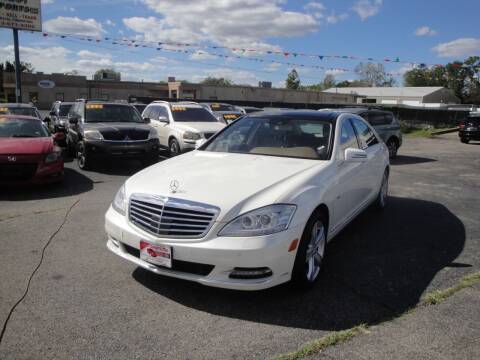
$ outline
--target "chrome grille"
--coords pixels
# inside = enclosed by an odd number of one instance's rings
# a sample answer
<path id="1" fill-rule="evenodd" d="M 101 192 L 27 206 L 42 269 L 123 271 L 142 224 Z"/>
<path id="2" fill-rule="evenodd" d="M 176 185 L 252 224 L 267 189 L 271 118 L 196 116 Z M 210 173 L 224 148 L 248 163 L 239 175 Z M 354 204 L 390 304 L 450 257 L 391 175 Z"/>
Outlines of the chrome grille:
<path id="1" fill-rule="evenodd" d="M 132 224 L 148 232 L 157 236 L 169 238 L 200 238 L 206 235 L 213 224 L 220 210 L 219 208 L 210 205 L 168 197 L 138 194 L 133 194 L 130 199 L 129 206 L 129 219 Z"/>

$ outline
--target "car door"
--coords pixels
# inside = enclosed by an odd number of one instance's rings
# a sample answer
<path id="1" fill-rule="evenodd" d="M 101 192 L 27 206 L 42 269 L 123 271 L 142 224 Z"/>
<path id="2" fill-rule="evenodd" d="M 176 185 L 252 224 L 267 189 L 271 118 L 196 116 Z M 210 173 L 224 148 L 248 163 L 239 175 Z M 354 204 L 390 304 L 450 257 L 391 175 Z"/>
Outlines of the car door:
<path id="1" fill-rule="evenodd" d="M 69 122 L 68 123 L 68 136 L 70 143 L 76 146 L 77 143 L 79 139 L 80 119 L 79 111 L 78 111 L 81 104 L 79 103 L 75 103 L 72 107 L 68 115 L 68 119 L 70 119 L 75 117 L 79 120 L 77 124 L 73 124 Z"/>
<path id="2" fill-rule="evenodd" d="M 358 138 L 350 118 L 344 117 L 341 124 L 337 142 L 338 144 L 335 156 L 337 161 L 336 180 L 333 186 L 334 198 L 334 208 L 332 222 L 332 231 L 342 228 L 351 218 L 359 208 L 362 200 L 363 189 L 365 185 L 363 179 L 366 171 L 363 162 L 345 162 L 345 150 L 349 148 L 360 149 Z"/>
<path id="3" fill-rule="evenodd" d="M 383 150 L 383 143 L 379 141 L 379 140 L 370 126 L 366 121 L 358 117 L 351 119 L 353 125 L 358 138 L 360 146 L 367 154 L 367 158 L 364 163 L 364 172 L 362 175 L 361 184 L 362 182 L 361 199 L 361 203 L 368 202 L 378 192 L 379 186 L 379 182 L 382 178 L 384 169 L 382 168 L 383 164 L 382 158 Z"/>

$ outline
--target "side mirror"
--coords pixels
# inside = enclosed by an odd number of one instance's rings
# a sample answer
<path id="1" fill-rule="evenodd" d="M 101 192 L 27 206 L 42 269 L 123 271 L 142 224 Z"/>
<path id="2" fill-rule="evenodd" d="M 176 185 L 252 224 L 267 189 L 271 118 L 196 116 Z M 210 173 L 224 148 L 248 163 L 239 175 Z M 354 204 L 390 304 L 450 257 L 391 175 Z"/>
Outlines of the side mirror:
<path id="1" fill-rule="evenodd" d="M 70 124 L 74 125 L 78 124 L 79 120 L 77 116 L 70 116 L 68 120 Z"/>
<path id="2" fill-rule="evenodd" d="M 164 116 L 159 116 L 158 121 L 165 123 L 169 123 L 168 119 Z"/>
<path id="3" fill-rule="evenodd" d="M 48 123 L 52 122 L 51 121 L 51 118 L 47 116 L 43 119 L 43 122 Z"/>
<path id="4" fill-rule="evenodd" d="M 53 138 L 54 142 L 59 142 L 63 140 L 65 140 L 65 134 L 62 132 L 55 132 L 57 133 L 53 134 Z"/>
<path id="5" fill-rule="evenodd" d="M 364 150 L 353 148 L 347 148 L 344 155 L 346 163 L 347 162 L 363 162 L 367 160 L 367 154 Z"/>
<path id="6" fill-rule="evenodd" d="M 147 117 L 146 117 L 144 118 L 143 119 L 146 124 L 147 124 L 151 123 L 151 119 Z"/>

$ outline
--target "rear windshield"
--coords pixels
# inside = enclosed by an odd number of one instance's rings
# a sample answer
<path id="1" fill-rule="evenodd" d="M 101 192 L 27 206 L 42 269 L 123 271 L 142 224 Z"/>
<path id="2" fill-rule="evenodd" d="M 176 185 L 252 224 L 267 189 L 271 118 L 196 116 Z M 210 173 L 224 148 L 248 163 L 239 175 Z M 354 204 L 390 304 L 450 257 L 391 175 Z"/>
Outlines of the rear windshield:
<path id="1" fill-rule="evenodd" d="M 210 107 L 212 111 L 236 111 L 238 110 L 234 106 L 227 104 L 220 104 L 214 103 L 216 104 L 210 104 Z"/>
<path id="2" fill-rule="evenodd" d="M 57 116 L 65 117 L 67 116 L 72 106 L 72 104 L 62 104 L 64 105 L 60 105 L 59 110 L 59 115 Z"/>
<path id="3" fill-rule="evenodd" d="M 171 107 L 173 119 L 178 122 L 218 122 L 218 120 L 207 110 L 203 108 L 199 107 L 193 107 L 175 106 L 175 105 Z"/>
<path id="4" fill-rule="evenodd" d="M 109 104 L 86 104 L 85 120 L 87 123 L 110 122 L 130 122 L 143 123 L 143 120 L 136 109 L 132 106 Z"/>
<path id="5" fill-rule="evenodd" d="M 11 137 L 18 138 L 29 138 L 46 137 L 51 136 L 47 129 L 45 125 L 40 120 L 36 120 L 20 119 L 0 117 L 0 138 L 7 138 Z"/>
<path id="6" fill-rule="evenodd" d="M 0 114 L 8 115 L 6 114 L 15 115 L 30 116 L 34 117 L 38 117 L 35 108 L 21 107 L 0 107 Z"/>

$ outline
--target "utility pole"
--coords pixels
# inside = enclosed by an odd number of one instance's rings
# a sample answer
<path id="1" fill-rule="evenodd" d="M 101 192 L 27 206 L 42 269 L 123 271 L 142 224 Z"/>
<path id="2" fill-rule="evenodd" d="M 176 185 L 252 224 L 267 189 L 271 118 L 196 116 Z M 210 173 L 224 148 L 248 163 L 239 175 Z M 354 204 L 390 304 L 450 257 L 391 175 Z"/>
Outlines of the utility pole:
<path id="1" fill-rule="evenodd" d="M 20 59 L 19 50 L 18 29 L 13 28 L 13 32 L 14 44 L 15 65 L 15 69 L 16 91 L 15 96 L 17 104 L 22 102 L 21 78 L 21 70 Z"/>

